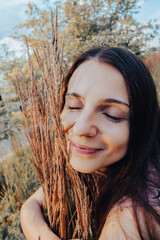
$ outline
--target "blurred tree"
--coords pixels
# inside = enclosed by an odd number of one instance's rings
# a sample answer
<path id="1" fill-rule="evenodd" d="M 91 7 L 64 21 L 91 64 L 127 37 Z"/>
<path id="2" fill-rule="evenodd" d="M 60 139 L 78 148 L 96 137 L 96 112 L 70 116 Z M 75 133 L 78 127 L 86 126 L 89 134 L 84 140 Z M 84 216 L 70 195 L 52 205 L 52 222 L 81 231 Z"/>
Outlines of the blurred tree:
<path id="1" fill-rule="evenodd" d="M 27 34 L 28 41 L 30 46 L 39 48 L 40 54 L 43 53 L 43 46 L 48 44 L 51 39 L 51 26 L 50 9 L 52 8 L 55 14 L 55 7 L 59 5 L 59 45 L 64 37 L 65 41 L 64 50 L 64 64 L 67 68 L 75 58 L 79 54 L 88 48 L 100 46 L 117 46 L 126 48 L 141 56 L 145 54 L 145 50 L 146 44 L 158 34 L 159 25 L 154 22 L 149 21 L 147 24 L 141 24 L 135 20 L 135 14 L 139 11 L 138 0 L 83 0 L 79 1 L 73 0 L 61 0 L 57 1 L 53 4 L 50 0 L 42 0 L 39 5 L 31 2 L 27 3 L 26 14 L 26 22 L 17 26 L 16 31 L 13 37 L 22 41 L 25 43 L 25 37 Z M 28 75 L 27 64 L 20 60 L 16 60 L 3 64 L 3 72 L 5 70 L 7 79 L 11 78 L 15 80 L 14 75 L 18 72 L 18 68 L 22 66 L 22 65 Z M 41 76 L 36 69 L 37 80 Z M 21 76 L 19 76 L 19 81 L 21 80 Z"/>
<path id="2" fill-rule="evenodd" d="M 30 75 L 28 65 L 28 61 L 26 58 L 26 54 L 20 57 L 17 57 L 15 52 L 9 49 L 8 45 L 6 44 L 1 44 L 0 47 L 1 52 L 0 59 L 0 86 L 0 94 L 4 95 L 5 97 L 4 96 L 5 101 L 17 101 L 18 99 L 17 88 L 16 81 L 16 77 L 22 89 L 24 88 L 24 86 L 21 72 L 23 71 L 23 74 L 25 77 L 26 84 L 29 85 L 30 79 Z M 35 72 L 34 70 L 35 75 L 35 79 L 40 79 L 40 74 L 36 65 L 35 63 Z M 24 93 L 23 89 L 22 91 L 22 95 Z"/>
<path id="3" fill-rule="evenodd" d="M 44 47 L 42 46 L 51 39 L 51 17 L 50 10 L 52 9 L 53 12 L 55 12 L 55 8 L 58 3 L 58 0 L 52 7 L 50 4 L 50 0 L 41 0 L 41 7 L 32 2 L 30 2 L 26 5 L 27 7 L 26 11 L 25 12 L 27 19 L 26 17 L 26 22 L 21 24 L 17 25 L 15 29 L 15 33 L 12 37 L 16 39 L 22 40 L 25 44 L 26 40 L 26 35 L 29 43 L 30 43 L 31 47 L 36 47 L 40 49 Z"/>
<path id="4" fill-rule="evenodd" d="M 35 60 L 35 56 L 33 53 L 33 49 L 38 49 L 40 54 L 44 54 L 44 48 L 48 48 L 49 44 L 48 44 L 51 39 L 51 11 L 50 0 L 41 0 L 41 4 L 39 5 L 43 6 L 42 9 L 32 2 L 28 2 L 26 6 L 27 8 L 25 12 L 27 18 L 25 23 L 20 24 L 16 26 L 14 35 L 12 35 L 13 38 L 18 40 L 22 42 L 26 47 L 26 38 L 27 36 L 27 40 L 30 50 L 31 57 L 33 61 L 34 69 L 34 74 L 36 81 L 41 80 L 41 73 L 40 73 L 38 68 L 37 63 Z M 17 94 L 17 90 L 16 83 L 15 79 L 17 79 L 20 85 L 23 94 L 24 85 L 21 72 L 23 72 L 24 77 L 27 85 L 31 84 L 30 83 L 30 73 L 28 63 L 28 61 L 26 57 L 27 55 L 26 54 L 24 59 L 23 57 L 23 65 L 22 62 L 17 62 L 17 64 L 9 69 L 9 71 L 8 71 L 10 75 L 8 79 L 9 81 L 10 79 L 12 83 Z M 54 8 L 54 13 L 56 8 L 55 9 L 56 4 L 53 8 Z"/>
<path id="5" fill-rule="evenodd" d="M 0 54 L 1 52 L 0 59 L 0 79 L 1 94 L 8 97 L 11 93 L 15 93 L 15 88 L 12 79 L 13 81 L 12 74 L 12 70 L 17 67 L 15 66 L 21 65 L 21 67 L 23 63 L 22 59 L 16 57 L 15 52 L 10 50 L 9 49 L 7 45 L 8 44 L 1 44 L 0 47 Z"/>
<path id="6" fill-rule="evenodd" d="M 26 12 L 27 16 L 26 23 L 17 26 L 17 33 L 14 37 L 24 39 L 24 34 L 19 34 L 19 31 L 25 28 L 25 34 L 27 33 L 29 41 L 33 47 L 37 46 L 40 47 L 50 39 L 51 35 L 50 12 L 50 7 L 55 11 L 55 6 L 59 5 L 59 25 L 60 23 L 59 36 L 60 39 L 65 38 L 65 43 L 64 52 L 65 60 L 69 63 L 81 52 L 91 47 L 100 46 L 115 46 L 124 47 L 129 49 L 138 55 L 143 55 L 146 44 L 158 34 L 159 25 L 150 21 L 146 24 L 141 24 L 135 20 L 135 14 L 139 12 L 138 0 L 83 0 L 79 1 L 73 0 L 60 0 L 55 2 L 54 6 L 52 6 L 50 0 L 43 0 L 43 8 L 40 9 L 35 3 L 28 3 Z"/>
<path id="7" fill-rule="evenodd" d="M 66 36 L 65 39 L 65 52 L 66 56 L 70 61 L 74 59 L 77 54 L 91 47 L 102 46 L 115 46 L 124 47 L 132 51 L 138 55 L 143 55 L 146 44 L 157 35 L 159 28 L 158 24 L 153 25 L 150 20 L 147 24 L 141 24 L 135 20 L 135 15 L 138 11 L 138 5 L 137 7 L 138 0 L 83 0 L 79 1 L 73 0 L 66 0 L 62 6 L 61 17 L 65 23 L 64 32 Z"/>

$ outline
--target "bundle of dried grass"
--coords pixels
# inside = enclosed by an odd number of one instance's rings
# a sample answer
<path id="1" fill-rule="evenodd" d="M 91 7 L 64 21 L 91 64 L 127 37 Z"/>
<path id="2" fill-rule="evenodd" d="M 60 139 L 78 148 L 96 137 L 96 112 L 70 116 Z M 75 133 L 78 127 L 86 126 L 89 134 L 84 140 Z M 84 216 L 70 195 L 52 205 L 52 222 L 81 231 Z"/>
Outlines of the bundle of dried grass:
<path id="1" fill-rule="evenodd" d="M 27 97 L 28 106 L 26 107 L 20 88 L 18 85 L 19 94 L 21 101 L 26 125 L 25 132 L 33 154 L 33 163 L 43 190 L 44 196 L 44 212 L 50 228 L 62 239 L 68 239 L 77 237 L 84 239 L 93 239 L 94 225 L 91 220 L 93 201 L 98 193 L 98 179 L 96 174 L 81 174 L 77 172 L 70 166 L 67 151 L 65 135 L 60 120 L 60 113 L 63 102 L 63 93 L 65 86 L 62 68 L 63 46 L 59 52 L 58 47 L 58 42 L 57 11 L 56 14 L 55 24 L 53 21 L 53 13 L 51 13 L 52 33 L 52 45 L 46 44 L 43 49 L 43 54 L 38 49 L 34 49 L 34 55 L 38 64 L 39 69 L 41 73 L 42 79 L 41 85 L 37 84 L 35 79 L 32 59 L 29 50 L 28 42 L 27 44 L 31 83 L 31 88 L 27 87 L 23 74 L 22 75 L 23 80 Z"/>

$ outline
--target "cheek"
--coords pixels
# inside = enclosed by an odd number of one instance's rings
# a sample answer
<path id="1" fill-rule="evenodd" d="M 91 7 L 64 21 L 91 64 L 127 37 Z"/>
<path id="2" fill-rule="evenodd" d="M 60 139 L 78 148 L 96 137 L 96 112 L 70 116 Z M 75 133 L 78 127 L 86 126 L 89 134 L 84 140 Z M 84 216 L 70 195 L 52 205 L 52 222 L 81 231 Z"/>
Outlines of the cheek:
<path id="1" fill-rule="evenodd" d="M 129 135 L 129 124 L 127 123 L 125 123 L 121 125 L 114 125 L 114 127 L 108 127 L 106 132 L 103 135 L 103 141 L 108 145 L 110 150 L 121 154 L 122 153 L 126 153 L 127 147 L 128 147 Z"/>
<path id="2" fill-rule="evenodd" d="M 63 126 L 65 131 L 66 131 L 74 125 L 78 116 L 77 115 L 79 114 L 75 113 L 74 114 L 66 109 L 66 110 L 64 109 L 61 114 L 61 122 Z"/>

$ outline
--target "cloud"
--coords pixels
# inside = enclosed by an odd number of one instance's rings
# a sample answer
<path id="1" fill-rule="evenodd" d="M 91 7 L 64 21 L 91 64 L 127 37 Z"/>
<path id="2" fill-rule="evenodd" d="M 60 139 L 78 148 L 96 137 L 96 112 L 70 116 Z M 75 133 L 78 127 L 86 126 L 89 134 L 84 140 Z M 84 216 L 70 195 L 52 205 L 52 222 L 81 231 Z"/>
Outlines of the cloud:
<path id="1" fill-rule="evenodd" d="M 28 0 L 6 0 L 8 1 L 3 1 L 3 4 L 0 8 L 2 9 L 14 6 L 21 5 L 25 5 L 30 1 Z M 33 0 L 35 1 L 31 1 L 31 2 L 38 3 L 38 0 Z"/>
<path id="2" fill-rule="evenodd" d="M 158 24 L 160 24 L 160 8 L 158 9 L 152 14 L 151 15 L 150 17 L 153 19 L 156 19 Z"/>
<path id="3" fill-rule="evenodd" d="M 15 5 L 11 7 L 6 7 L 4 11 L 4 9 L 0 7 L 0 17 L 1 15 L 0 27 L 1 31 L 0 32 L 0 39 L 1 39 L 8 36 L 13 33 L 14 27 L 18 24 L 24 22 L 25 18 L 25 14 L 24 13 L 25 9 L 25 5 L 19 5 L 18 7 Z"/>
<path id="4" fill-rule="evenodd" d="M 152 47 L 160 47 L 160 38 L 156 37 L 156 38 L 150 41 L 149 46 Z"/>
<path id="5" fill-rule="evenodd" d="M 38 0 L 6 0 L 8 1 L 1 0 L 0 1 L 1 7 L 0 5 L 0 9 L 2 9 L 13 6 L 25 5 L 29 3 L 30 2 L 32 2 L 36 4 L 41 4 L 42 1 Z M 51 3 L 56 2 L 56 0 L 50 0 Z M 2 1 L 4 2 L 1 4 L 1 2 Z"/>
<path id="6" fill-rule="evenodd" d="M 29 0 L 11 0 L 3 1 L 5 0 L 0 0 L 0 39 L 1 39 L 10 35 L 13 34 L 15 26 L 19 24 L 24 22 L 26 18 L 25 11 L 27 9 L 26 5 L 29 1 Z M 39 7 L 43 6 L 42 1 L 36 0 L 31 0 L 32 3 L 38 4 Z M 50 0 L 50 4 L 51 3 L 55 2 L 55 0 Z M 2 2 L 4 3 L 1 3 Z"/>
<path id="7" fill-rule="evenodd" d="M 140 0 L 137 2 L 137 6 L 141 7 L 145 2 L 145 0 Z"/>
<path id="8" fill-rule="evenodd" d="M 20 42 L 11 38 L 10 35 L 14 33 L 14 28 L 19 24 L 25 22 L 26 17 L 25 12 L 26 8 L 26 4 L 30 1 L 28 0 L 11 0 L 3 1 L 5 0 L 0 0 L 0 45 L 2 44 L 6 44 L 8 48 L 8 50 L 16 52 L 15 53 L 16 57 L 18 57 L 22 56 L 23 52 L 23 48 Z M 42 1 L 36 0 L 31 0 L 32 3 L 33 1 L 36 5 L 38 3 L 40 7 Z M 50 0 L 50 4 L 51 3 L 55 2 L 55 0 Z"/>

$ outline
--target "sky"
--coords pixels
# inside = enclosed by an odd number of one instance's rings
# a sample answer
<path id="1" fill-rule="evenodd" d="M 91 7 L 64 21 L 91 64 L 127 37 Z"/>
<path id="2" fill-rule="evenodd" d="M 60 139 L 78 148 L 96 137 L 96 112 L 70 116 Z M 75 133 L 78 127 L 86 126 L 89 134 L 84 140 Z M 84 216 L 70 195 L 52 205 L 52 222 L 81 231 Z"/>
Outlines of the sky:
<path id="1" fill-rule="evenodd" d="M 29 1 L 27 0 L 0 0 L 0 44 L 7 43 L 11 50 L 15 50 L 17 54 L 17 56 L 20 56 L 21 52 L 21 43 L 16 40 L 14 40 L 9 36 L 14 33 L 14 29 L 16 25 L 24 22 L 26 17 L 25 15 L 26 5 Z M 141 8 L 139 9 L 139 13 L 135 16 L 138 21 L 142 23 L 146 23 L 147 22 L 151 19 L 157 19 L 157 23 L 159 23 L 160 25 L 160 0 L 139 0 L 138 4 Z M 152 46 L 159 46 L 159 36 L 149 44 Z M 31 2 L 38 4 L 39 4 L 40 0 L 31 0 Z M 50 0 L 53 5 L 55 0 Z"/>

